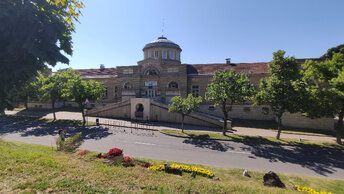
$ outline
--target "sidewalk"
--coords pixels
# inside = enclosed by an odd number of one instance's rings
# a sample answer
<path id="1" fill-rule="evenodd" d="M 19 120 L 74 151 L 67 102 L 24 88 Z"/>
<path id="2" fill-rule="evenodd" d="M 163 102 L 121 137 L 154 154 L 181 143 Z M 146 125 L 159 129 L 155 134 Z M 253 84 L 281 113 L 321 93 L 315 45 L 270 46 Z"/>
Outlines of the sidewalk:
<path id="1" fill-rule="evenodd" d="M 276 137 L 277 131 L 273 130 L 264 129 L 258 128 L 238 127 L 234 127 L 233 134 L 240 135 L 251 136 L 272 137 Z M 336 142 L 336 138 L 334 137 L 322 135 L 318 136 L 312 135 L 293 133 L 288 131 L 285 134 L 282 130 L 281 138 L 298 139 L 306 140 L 311 141 L 318 141 L 334 143 Z M 169 129 L 176 130 L 180 130 L 180 124 L 170 123 L 150 122 L 148 123 L 140 123 L 139 126 L 141 128 L 145 128 L 155 130 Z M 49 119 L 53 119 L 53 114 L 49 112 L 41 112 L 9 111 L 4 112 L 8 115 L 16 115 L 27 116 L 40 117 Z M 103 118 L 99 118 L 99 122 L 102 124 L 106 124 L 115 125 L 126 127 L 133 127 L 138 124 L 133 121 Z M 56 119 L 73 120 L 82 120 L 82 116 L 81 113 L 75 112 L 60 111 L 56 113 Z M 196 131 L 220 132 L 222 129 L 206 127 L 201 126 L 185 125 L 185 130 Z M 88 122 L 95 122 L 98 117 L 87 117 Z"/>

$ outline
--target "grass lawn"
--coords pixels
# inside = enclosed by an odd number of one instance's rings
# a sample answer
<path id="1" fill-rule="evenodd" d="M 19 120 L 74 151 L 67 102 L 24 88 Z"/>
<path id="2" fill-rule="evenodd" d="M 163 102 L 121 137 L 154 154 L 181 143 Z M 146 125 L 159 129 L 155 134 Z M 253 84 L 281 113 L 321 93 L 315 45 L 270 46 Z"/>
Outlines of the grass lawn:
<path id="1" fill-rule="evenodd" d="M 315 141 L 300 141 L 296 139 L 290 139 L 280 138 L 282 139 L 278 140 L 275 138 L 266 137 L 254 136 L 244 136 L 232 134 L 228 133 L 226 136 L 222 135 L 222 132 L 212 132 L 208 133 L 206 132 L 202 132 L 184 131 L 184 133 L 183 134 L 181 130 L 172 130 L 164 129 L 160 131 L 166 134 L 178 136 L 205 139 L 214 139 L 227 140 L 237 142 L 253 142 L 271 144 L 276 144 L 297 145 L 311 145 L 328 147 L 335 148 L 344 148 L 344 145 L 340 145 L 338 144 L 325 142 Z"/>
<path id="2" fill-rule="evenodd" d="M 25 108 L 15 108 L 12 110 L 17 111 L 22 111 L 27 109 Z"/>
<path id="3" fill-rule="evenodd" d="M 83 122 L 78 120 L 61 120 L 59 119 L 54 121 L 53 119 L 49 119 L 36 117 L 20 116 L 10 115 L 0 115 L 0 120 L 1 118 L 6 119 L 12 119 L 25 121 L 36 122 L 50 123 L 54 123 L 62 125 L 80 126 L 83 126 Z M 96 125 L 96 123 L 94 122 L 89 122 L 85 124 L 85 126 L 92 125 Z"/>
<path id="4" fill-rule="evenodd" d="M 4 141 L 0 140 L 0 193 L 24 193 L 51 192 L 62 193 L 66 192 L 71 193 L 109 193 L 132 192 L 166 193 L 236 193 L 301 193 L 293 190 L 293 185 L 297 185 L 309 187 L 321 191 L 325 191 L 339 194 L 343 193 L 344 181 L 316 178 L 303 176 L 279 174 L 282 181 L 287 185 L 285 189 L 265 187 L 262 183 L 263 172 L 250 172 L 251 178 L 243 177 L 241 169 L 234 169 L 208 166 L 196 165 L 203 168 L 211 170 L 221 181 L 214 181 L 208 178 L 197 175 L 196 178 L 192 178 L 189 173 L 183 173 L 182 177 L 149 170 L 139 166 L 132 167 L 114 166 L 109 166 L 94 157 L 97 153 L 89 153 L 82 157 L 72 153 L 68 154 L 55 151 L 52 147 L 8 141 Z M 164 161 L 141 159 L 156 165 L 166 163 Z"/>
<path id="5" fill-rule="evenodd" d="M 276 131 L 277 134 L 277 122 L 275 121 L 267 120 L 269 121 L 261 120 L 250 120 L 238 119 L 234 119 L 233 122 L 234 127 L 238 127 L 255 128 L 259 128 Z M 300 128 L 288 127 L 284 127 L 282 131 L 282 133 L 303 134 L 313 135 L 322 136 L 335 136 L 335 131 L 327 130 Z"/>

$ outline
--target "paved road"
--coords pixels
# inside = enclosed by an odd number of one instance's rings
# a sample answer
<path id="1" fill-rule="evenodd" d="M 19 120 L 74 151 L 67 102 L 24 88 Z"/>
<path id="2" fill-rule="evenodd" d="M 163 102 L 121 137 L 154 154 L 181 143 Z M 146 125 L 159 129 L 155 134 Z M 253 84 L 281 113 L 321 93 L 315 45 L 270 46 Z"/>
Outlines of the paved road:
<path id="1" fill-rule="evenodd" d="M 212 140 L 182 139 L 164 135 L 158 132 L 134 130 L 132 134 L 130 129 L 118 128 L 96 127 L 77 127 L 75 128 L 66 126 L 69 132 L 68 136 L 80 131 L 84 132 L 83 133 L 84 142 L 81 148 L 94 151 L 105 152 L 114 147 L 124 149 L 124 153 L 131 156 L 172 161 L 238 168 L 253 170 L 273 171 L 293 174 L 297 174 L 331 178 L 344 180 L 344 149 L 317 148 L 310 146 L 287 146 L 246 143 L 225 142 Z M 62 126 L 51 124 L 41 124 L 16 121 L 2 120 L 0 123 L 0 137 L 7 140 L 11 140 L 48 145 L 54 145 L 57 130 Z"/>
<path id="2" fill-rule="evenodd" d="M 275 138 L 277 133 L 275 130 L 271 130 L 254 127 L 253 126 L 247 127 L 239 126 L 235 126 L 233 134 L 241 135 L 254 136 L 271 137 Z M 313 135 L 296 133 L 282 131 L 281 138 L 298 139 L 313 141 L 320 141 L 334 143 L 336 142 L 336 138 L 334 137 L 322 135 Z M 16 115 L 35 116 L 39 117 L 53 119 L 53 114 L 48 111 L 44 112 L 40 112 L 20 111 L 22 112 L 14 111 L 6 111 L 6 114 Z M 80 112 L 74 112 L 60 111 L 56 113 L 57 119 L 78 120 L 83 120 Z M 150 124 L 152 125 L 150 127 L 157 130 L 166 129 L 180 129 L 180 124 L 168 123 L 159 123 L 155 122 Z M 132 122 L 128 121 L 114 119 L 100 118 L 100 123 L 108 123 L 125 126 L 132 126 Z M 199 126 L 189 125 L 185 125 L 185 130 L 206 131 L 217 131 L 222 129 L 211 128 Z M 96 117 L 87 117 L 89 121 L 95 122 Z"/>

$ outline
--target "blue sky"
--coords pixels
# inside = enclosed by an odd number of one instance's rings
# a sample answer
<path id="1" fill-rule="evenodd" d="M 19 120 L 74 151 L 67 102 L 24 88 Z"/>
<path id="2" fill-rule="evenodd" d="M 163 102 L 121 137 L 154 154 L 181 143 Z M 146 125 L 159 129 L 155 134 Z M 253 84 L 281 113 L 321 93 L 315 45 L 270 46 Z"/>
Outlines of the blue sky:
<path id="1" fill-rule="evenodd" d="M 281 49 L 287 51 L 287 55 L 299 58 L 307 58 L 320 57 L 328 48 L 344 43 L 344 0 L 235 0 L 114 0 L 86 0 L 80 21 L 76 26 L 76 31 L 73 35 L 73 56 L 70 56 L 70 65 L 59 64 L 52 70 L 71 67 L 75 69 L 94 68 L 99 68 L 99 64 L 103 64 L 107 67 L 134 65 L 143 58 L 142 49 L 144 45 L 162 35 L 162 24 L 164 20 L 164 36 L 180 45 L 183 50 L 181 56 L 182 62 L 191 64 L 208 63 L 224 63 L 226 58 L 231 58 L 233 62 L 264 62 L 272 60 L 272 52 Z"/>

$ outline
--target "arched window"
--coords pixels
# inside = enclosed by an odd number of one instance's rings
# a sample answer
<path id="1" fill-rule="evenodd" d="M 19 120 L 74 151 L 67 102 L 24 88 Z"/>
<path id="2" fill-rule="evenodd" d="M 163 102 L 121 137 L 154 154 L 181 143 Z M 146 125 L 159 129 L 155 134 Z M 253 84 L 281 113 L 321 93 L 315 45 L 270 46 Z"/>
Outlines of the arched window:
<path id="1" fill-rule="evenodd" d="M 123 86 L 123 89 L 132 89 L 133 88 L 132 84 L 127 82 L 127 84 L 126 82 Z"/>
<path id="2" fill-rule="evenodd" d="M 168 88 L 171 89 L 178 89 L 178 83 L 176 82 L 171 82 L 168 84 Z"/>
<path id="3" fill-rule="evenodd" d="M 145 75 L 158 75 L 157 71 L 154 69 L 148 69 L 145 73 Z"/>

